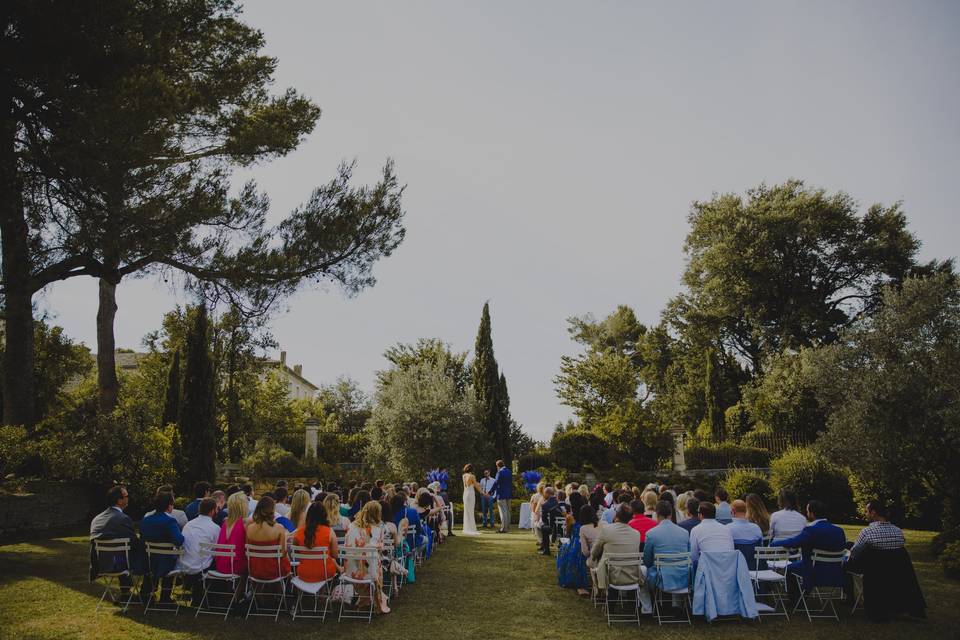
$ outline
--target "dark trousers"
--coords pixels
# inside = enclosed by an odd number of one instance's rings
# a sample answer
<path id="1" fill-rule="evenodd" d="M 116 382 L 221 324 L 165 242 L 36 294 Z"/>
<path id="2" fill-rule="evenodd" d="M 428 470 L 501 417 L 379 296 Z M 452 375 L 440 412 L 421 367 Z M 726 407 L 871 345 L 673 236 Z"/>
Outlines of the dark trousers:
<path id="1" fill-rule="evenodd" d="M 539 526 L 541 544 L 540 547 L 543 552 L 548 555 L 550 554 L 550 550 L 553 532 L 553 527 L 549 524 L 544 523 Z"/>
<path id="2" fill-rule="evenodd" d="M 445 505 L 449 505 L 451 508 L 450 514 L 447 514 L 446 517 L 447 529 L 448 535 L 452 535 L 452 504 L 446 491 L 441 491 L 439 495 L 443 500 Z"/>

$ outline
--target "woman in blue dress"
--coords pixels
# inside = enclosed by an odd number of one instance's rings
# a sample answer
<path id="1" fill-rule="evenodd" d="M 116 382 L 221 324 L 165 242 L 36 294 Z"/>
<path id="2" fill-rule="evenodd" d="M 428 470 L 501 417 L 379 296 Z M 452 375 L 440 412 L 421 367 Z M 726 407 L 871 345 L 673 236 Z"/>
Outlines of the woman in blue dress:
<path id="1" fill-rule="evenodd" d="M 579 493 L 574 492 L 569 497 L 570 507 L 569 514 L 567 518 L 567 530 L 568 542 L 562 545 L 558 553 L 557 559 L 558 581 L 560 586 L 566 588 L 575 588 L 582 592 L 590 588 L 590 580 L 589 571 L 586 564 L 587 557 L 582 552 L 580 531 L 583 524 L 583 507 L 586 501 Z"/>

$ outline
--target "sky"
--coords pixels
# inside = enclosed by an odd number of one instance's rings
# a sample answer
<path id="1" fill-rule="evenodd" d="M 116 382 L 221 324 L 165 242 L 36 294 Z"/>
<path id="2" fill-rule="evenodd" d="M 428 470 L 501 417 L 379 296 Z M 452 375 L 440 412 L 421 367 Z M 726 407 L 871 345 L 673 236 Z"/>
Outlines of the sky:
<path id="1" fill-rule="evenodd" d="M 251 0 L 245 4 L 244 20 L 265 32 L 267 54 L 278 57 L 275 89 L 294 87 L 324 109 L 317 127 L 294 153 L 237 174 L 237 182 L 252 178 L 271 196 L 271 220 L 279 220 L 333 176 L 340 161 L 357 159 L 356 180 L 373 183 L 387 157 L 394 159 L 404 193 L 406 240 L 392 256 L 375 265 L 376 285 L 349 299 L 337 290 L 303 289 L 277 312 L 271 327 L 291 363 L 303 363 L 305 377 L 320 385 L 351 375 L 370 393 L 386 347 L 424 337 L 442 338 L 459 351 L 472 350 L 483 302 L 490 302 L 495 353 L 509 384 L 512 414 L 535 439 L 548 439 L 555 424 L 573 415 L 556 398 L 553 382 L 563 355 L 578 352 L 566 331 L 566 318 L 591 313 L 600 319 L 620 304 L 631 305 L 641 322 L 655 325 L 666 302 L 681 290 L 687 215 L 693 201 L 798 177 L 812 186 L 846 191 L 862 204 L 903 202 L 911 230 L 922 242 L 921 259 L 946 258 L 958 255 L 960 157 L 960 2 L 545 2 L 336 2 Z M 158 327 L 163 313 L 188 300 L 160 280 L 126 280 L 118 287 L 117 346 L 137 349 L 144 334 Z M 37 302 L 70 336 L 95 348 L 96 280 L 78 278 L 47 288 Z"/>

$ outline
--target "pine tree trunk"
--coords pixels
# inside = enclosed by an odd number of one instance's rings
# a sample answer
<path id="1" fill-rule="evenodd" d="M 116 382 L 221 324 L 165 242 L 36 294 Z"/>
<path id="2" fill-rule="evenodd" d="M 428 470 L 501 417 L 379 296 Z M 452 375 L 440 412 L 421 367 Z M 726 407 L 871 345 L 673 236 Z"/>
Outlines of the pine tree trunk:
<path id="1" fill-rule="evenodd" d="M 116 371 L 114 324 L 117 309 L 116 298 L 116 284 L 103 278 L 99 279 L 99 304 L 96 325 L 97 330 L 98 404 L 101 414 L 109 414 L 117 405 L 119 389 L 119 383 Z"/>
<path id="2" fill-rule="evenodd" d="M 35 357 L 32 299 L 31 267 L 28 245 L 28 229 L 25 217 L 14 148 L 14 122 L 6 113 L 3 122 L 3 147 L 0 159 L 0 242 L 2 246 L 5 352 L 2 387 L 3 399 L 3 423 L 32 426 L 36 420 L 34 367 Z"/>

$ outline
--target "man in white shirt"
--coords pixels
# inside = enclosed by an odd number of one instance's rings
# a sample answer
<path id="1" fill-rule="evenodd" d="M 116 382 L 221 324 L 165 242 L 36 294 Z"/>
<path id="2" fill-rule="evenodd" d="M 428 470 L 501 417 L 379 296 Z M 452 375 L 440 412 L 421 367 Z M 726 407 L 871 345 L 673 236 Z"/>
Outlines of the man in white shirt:
<path id="1" fill-rule="evenodd" d="M 778 496 L 779 510 L 771 514 L 769 532 L 772 540 L 778 540 L 796 536 L 808 525 L 807 518 L 797 510 L 799 503 L 796 493 L 788 488 L 782 488 Z"/>
<path id="2" fill-rule="evenodd" d="M 733 537 L 729 528 L 716 520 L 716 505 L 703 501 L 699 506 L 699 515 L 701 522 L 690 531 L 690 544 L 691 562 L 696 563 L 701 552 L 731 551 L 735 549 Z"/>
<path id="3" fill-rule="evenodd" d="M 248 517 L 252 516 L 257 504 L 257 501 L 254 497 L 252 485 L 248 483 L 244 483 L 246 484 L 241 485 L 241 490 L 247 495 L 248 503 Z"/>
<path id="4" fill-rule="evenodd" d="M 217 543 L 220 527 L 214 523 L 213 518 L 217 512 L 217 505 L 215 500 L 211 498 L 204 498 L 199 505 L 198 517 L 189 521 L 182 531 L 184 539 L 182 547 L 183 552 L 177 563 L 177 569 L 185 571 L 184 586 L 192 590 L 192 600 L 194 605 L 198 605 L 202 597 L 202 571 L 210 566 L 212 558 L 209 554 L 201 552 L 201 545 Z"/>
<path id="5" fill-rule="evenodd" d="M 762 531 L 758 525 L 747 520 L 746 509 L 746 503 L 742 500 L 734 500 L 731 504 L 732 520 L 730 524 L 726 525 L 731 533 L 735 543 L 761 543 L 763 535 Z"/>
<path id="6" fill-rule="evenodd" d="M 496 482 L 489 469 L 484 469 L 484 476 L 479 482 L 484 495 L 481 496 L 482 516 L 482 527 L 494 528 L 495 524 L 494 519 L 494 499 L 489 495 Z"/>

